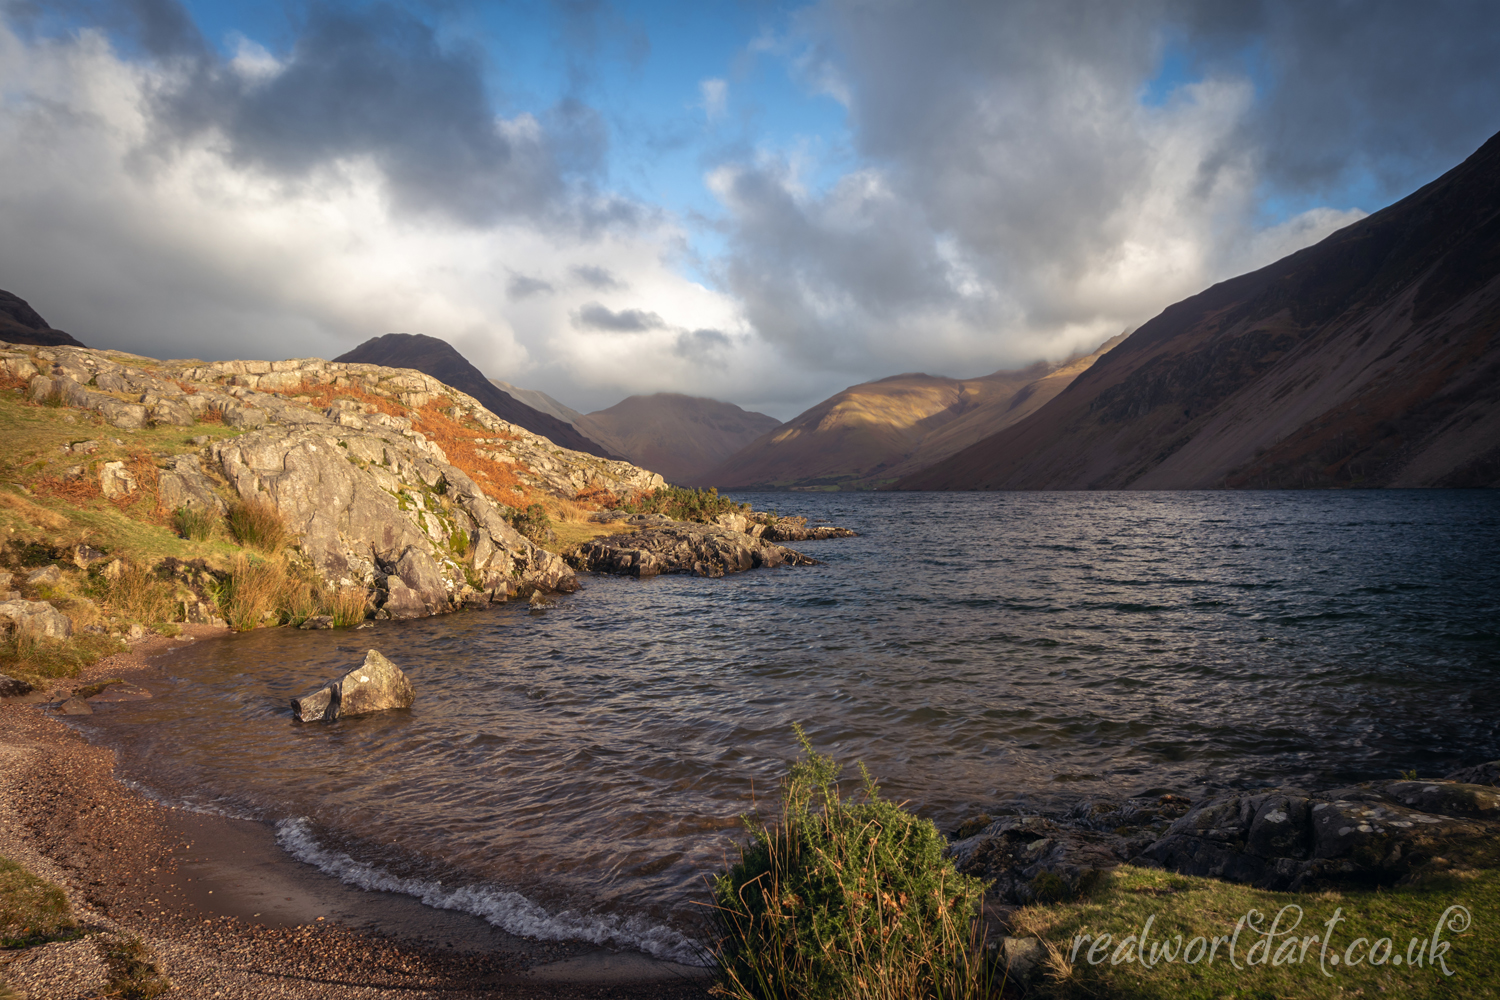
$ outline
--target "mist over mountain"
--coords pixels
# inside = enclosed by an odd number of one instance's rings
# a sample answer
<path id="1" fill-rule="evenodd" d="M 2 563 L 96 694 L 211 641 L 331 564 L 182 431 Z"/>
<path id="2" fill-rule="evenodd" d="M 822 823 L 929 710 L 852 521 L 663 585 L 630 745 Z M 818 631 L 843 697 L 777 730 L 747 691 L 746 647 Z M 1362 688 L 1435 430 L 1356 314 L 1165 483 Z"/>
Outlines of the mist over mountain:
<path id="1" fill-rule="evenodd" d="M 897 484 L 903 489 L 1154 489 L 1344 487 L 1500 486 L 1500 139 L 1498 134 L 1456 168 L 1395 204 L 1267 267 L 1218 284 L 1161 312 L 1030 417 Z"/>
<path id="2" fill-rule="evenodd" d="M 525 405 L 498 388 L 447 342 L 431 336 L 391 333 L 365 342 L 333 360 L 341 362 L 358 362 L 418 370 L 470 395 L 502 419 L 548 438 L 559 446 L 607 458 L 619 457 L 583 435 L 569 423 Z"/>

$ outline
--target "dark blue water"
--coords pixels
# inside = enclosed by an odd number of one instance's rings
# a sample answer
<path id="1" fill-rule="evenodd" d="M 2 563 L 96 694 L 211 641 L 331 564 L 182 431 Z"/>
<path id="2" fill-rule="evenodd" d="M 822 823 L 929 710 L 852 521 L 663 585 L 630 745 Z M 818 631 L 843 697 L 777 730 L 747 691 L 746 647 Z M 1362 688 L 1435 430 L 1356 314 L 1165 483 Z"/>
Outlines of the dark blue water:
<path id="1" fill-rule="evenodd" d="M 862 537 L 799 545 L 823 566 L 754 572 L 718 580 L 585 578 L 584 589 L 537 616 L 521 605 L 343 633 L 270 630 L 194 645 L 168 663 L 175 680 L 166 696 L 94 717 L 122 752 L 122 770 L 162 794 L 276 821 L 287 850 L 363 885 L 401 889 L 536 936 L 595 938 L 683 958 L 695 931 L 702 880 L 732 848 L 740 814 L 773 796 L 800 721 L 821 750 L 868 765 L 888 791 L 945 827 L 986 806 L 1059 807 L 1080 796 L 1173 790 L 1197 797 L 1208 786 L 1341 783 L 1415 771 L 1426 776 L 1500 755 L 1500 492 L 809 494 L 746 496 L 758 506 L 846 525 Z M 407 669 L 420 695 L 411 712 L 306 727 L 291 721 L 286 700 L 355 664 L 373 646 Z"/>

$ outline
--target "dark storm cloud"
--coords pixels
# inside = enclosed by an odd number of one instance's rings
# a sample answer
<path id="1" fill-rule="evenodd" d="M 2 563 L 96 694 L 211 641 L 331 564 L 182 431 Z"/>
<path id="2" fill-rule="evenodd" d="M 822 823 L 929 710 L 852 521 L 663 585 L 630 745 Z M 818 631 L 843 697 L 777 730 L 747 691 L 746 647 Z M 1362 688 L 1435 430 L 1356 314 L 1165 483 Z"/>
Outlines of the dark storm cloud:
<path id="1" fill-rule="evenodd" d="M 574 324 L 581 328 L 612 332 L 643 332 L 666 327 L 666 323 L 658 313 L 635 309 L 613 311 L 597 302 L 584 305 L 575 315 Z"/>
<path id="2" fill-rule="evenodd" d="M 1263 151 L 1268 181 L 1286 189 L 1320 194 L 1367 172 L 1384 198 L 1398 197 L 1460 161 L 1500 127 L 1500 5 L 1483 0 L 1410 3 L 1403 0 L 1367 0 L 1363 2 L 1304 3 L 1281 0 L 1242 0 L 1234 4 L 1202 3 L 1181 9 L 1183 37 L 1198 51 L 1198 66 L 1209 71 L 1239 64 L 1256 77 L 1262 93 L 1241 137 Z"/>
<path id="3" fill-rule="evenodd" d="M 301 33 L 279 70 L 263 79 L 203 55 L 196 70 L 156 96 L 156 123 L 165 136 L 187 139 L 212 130 L 223 134 L 232 160 L 296 179 L 334 161 L 368 158 L 382 170 L 397 207 L 419 211 L 439 211 L 461 222 L 482 225 L 513 217 L 543 218 L 569 207 L 570 181 L 587 183 L 602 166 L 608 147 L 606 128 L 597 114 L 576 99 L 565 99 L 537 120 L 522 117 L 501 122 L 486 89 L 483 54 L 474 47 L 440 42 L 433 27 L 397 7 L 380 5 L 360 11 L 320 4 L 311 8 Z M 609 202 L 589 208 L 588 226 L 630 220 L 629 209 Z"/>

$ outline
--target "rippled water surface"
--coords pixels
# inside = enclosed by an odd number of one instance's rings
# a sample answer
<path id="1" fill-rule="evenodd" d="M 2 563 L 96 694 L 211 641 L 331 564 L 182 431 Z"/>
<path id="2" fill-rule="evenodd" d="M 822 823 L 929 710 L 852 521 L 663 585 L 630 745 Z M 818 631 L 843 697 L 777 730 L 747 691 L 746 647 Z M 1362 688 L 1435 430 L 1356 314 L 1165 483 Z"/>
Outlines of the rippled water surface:
<path id="1" fill-rule="evenodd" d="M 772 794 L 792 750 L 791 723 L 802 722 L 820 749 L 868 764 L 887 790 L 946 827 L 985 805 L 1055 806 L 1085 794 L 1363 779 L 1500 758 L 1500 493 L 1475 491 L 1325 493 L 775 494 L 742 499 L 854 528 L 862 537 L 797 545 L 825 563 L 711 580 L 584 578 L 584 588 L 539 616 L 518 605 L 350 632 L 269 630 L 191 645 L 165 661 L 173 681 L 162 697 L 100 713 L 90 722 L 121 749 L 122 771 L 161 794 L 277 822 L 284 847 L 360 885 L 401 889 L 527 934 L 606 940 L 681 959 L 690 953 L 704 876 L 733 848 L 739 815 Z M 407 670 L 419 694 L 413 710 L 322 725 L 295 724 L 287 701 L 356 664 L 374 646 Z"/>

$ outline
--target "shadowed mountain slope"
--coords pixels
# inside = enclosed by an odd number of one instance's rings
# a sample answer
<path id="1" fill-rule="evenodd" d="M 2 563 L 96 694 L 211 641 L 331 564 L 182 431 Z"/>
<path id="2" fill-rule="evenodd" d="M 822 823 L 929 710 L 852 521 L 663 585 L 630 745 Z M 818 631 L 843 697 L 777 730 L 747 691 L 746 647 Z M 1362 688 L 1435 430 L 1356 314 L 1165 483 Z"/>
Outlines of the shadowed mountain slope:
<path id="1" fill-rule="evenodd" d="M 1300 252 L 1166 308 L 1031 417 L 897 484 L 904 489 L 1269 488 L 1353 486 L 1500 486 L 1500 136 L 1495 136 L 1457 168 L 1406 198 Z"/>
<path id="2" fill-rule="evenodd" d="M 724 488 L 806 489 L 811 488 L 877 489 L 935 462 L 1029 415 L 1056 395 L 1121 338 L 1116 337 L 1089 355 L 1055 366 L 1039 363 L 1023 369 L 963 380 L 912 372 L 849 387 L 746 446 L 710 473 L 706 480 Z"/>
<path id="3" fill-rule="evenodd" d="M 775 418 L 712 399 L 672 393 L 661 393 L 649 396 L 631 396 L 612 407 L 580 417 L 574 424 L 584 433 L 637 464 L 658 472 L 675 485 L 694 486 L 718 485 L 707 475 L 727 457 L 781 423 Z"/>
<path id="4" fill-rule="evenodd" d="M 487 409 L 502 419 L 545 437 L 562 447 L 610 459 L 619 457 L 585 436 L 570 424 L 518 401 L 498 388 L 454 348 L 444 341 L 429 336 L 393 333 L 369 340 L 334 360 L 345 363 L 363 363 L 395 368 L 408 368 L 422 372 L 475 398 Z"/>
<path id="5" fill-rule="evenodd" d="M 514 399 L 541 412 L 555 417 L 567 423 L 576 425 L 578 419 L 582 417 L 582 413 L 569 407 L 545 393 L 540 391 L 521 388 L 501 380 L 490 378 L 489 381 Z"/>
<path id="6" fill-rule="evenodd" d="M 61 346 L 84 347 L 80 342 L 65 332 L 53 329 L 26 301 L 7 291 L 0 290 L 0 340 L 9 343 L 42 346 Z"/>

